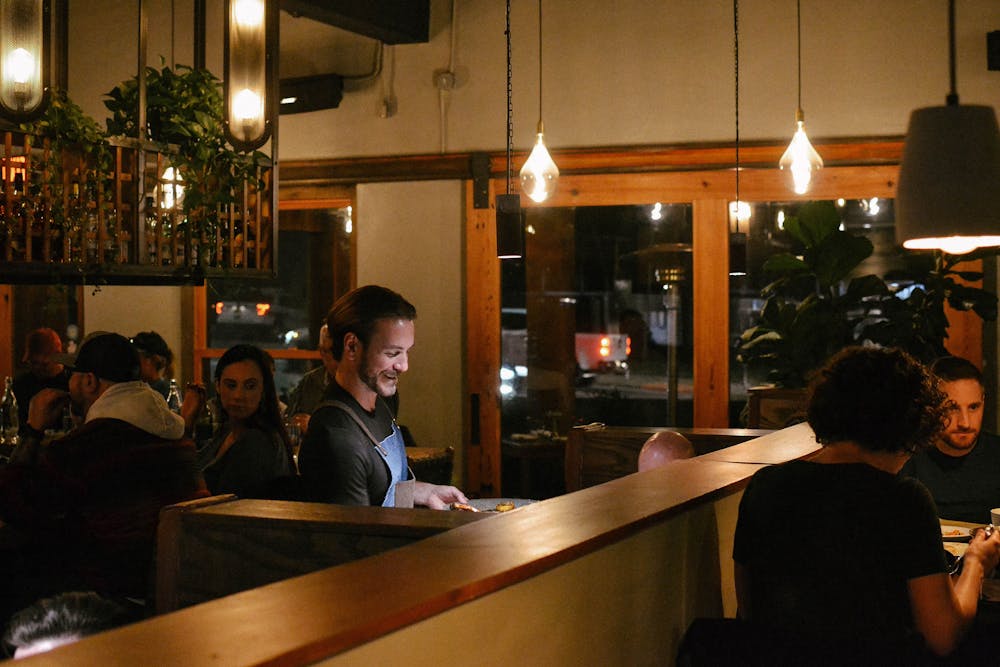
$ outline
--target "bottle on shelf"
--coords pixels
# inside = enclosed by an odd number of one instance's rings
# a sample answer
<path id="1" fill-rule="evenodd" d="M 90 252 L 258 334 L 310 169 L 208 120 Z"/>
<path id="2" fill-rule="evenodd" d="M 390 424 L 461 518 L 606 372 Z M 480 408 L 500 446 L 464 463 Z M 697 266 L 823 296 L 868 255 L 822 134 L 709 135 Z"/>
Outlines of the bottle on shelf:
<path id="1" fill-rule="evenodd" d="M 23 173 L 17 171 L 13 178 L 13 196 L 12 201 L 8 203 L 6 225 L 11 254 L 10 259 L 15 260 L 21 260 L 28 259 L 25 254 L 27 238 L 27 228 L 25 212 L 24 181 Z"/>
<path id="2" fill-rule="evenodd" d="M 175 413 L 180 414 L 181 408 L 181 398 L 177 383 L 175 379 L 170 379 L 169 384 L 169 388 L 167 398 L 166 400 L 168 408 Z"/>
<path id="3" fill-rule="evenodd" d="M 146 261 L 151 264 L 158 264 L 157 241 L 157 236 L 159 232 L 158 217 L 153 197 L 147 196 L 145 201 L 144 216 L 144 232 L 146 255 Z"/>
<path id="4" fill-rule="evenodd" d="M 0 443 L 6 449 L 11 450 L 18 444 L 19 421 L 17 401 L 12 388 L 13 380 L 8 375 L 5 380 L 5 389 L 0 404 Z"/>

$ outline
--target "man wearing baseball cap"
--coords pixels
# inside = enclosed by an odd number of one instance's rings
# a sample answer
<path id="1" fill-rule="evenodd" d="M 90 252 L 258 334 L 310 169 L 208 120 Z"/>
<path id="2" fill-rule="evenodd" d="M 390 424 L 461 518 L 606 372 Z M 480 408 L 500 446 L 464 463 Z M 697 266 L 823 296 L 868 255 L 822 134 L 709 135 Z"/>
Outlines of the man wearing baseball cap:
<path id="1" fill-rule="evenodd" d="M 1 613 L 10 612 L 42 596 L 65 590 L 93 590 L 105 596 L 141 600 L 147 597 L 159 510 L 163 506 L 208 495 L 196 466 L 194 444 L 184 437 L 184 421 L 168 409 L 164 398 L 139 379 L 139 353 L 125 337 L 115 333 L 95 333 L 84 339 L 76 357 L 66 356 L 59 360 L 71 370 L 68 393 L 53 389 L 42 389 L 30 402 L 27 426 L 8 466 L 0 471 L 0 520 L 18 532 L 31 556 L 22 561 L 26 571 L 0 578 Z M 61 438 L 42 445 L 43 431 L 58 424 L 67 401 L 84 422 Z"/>

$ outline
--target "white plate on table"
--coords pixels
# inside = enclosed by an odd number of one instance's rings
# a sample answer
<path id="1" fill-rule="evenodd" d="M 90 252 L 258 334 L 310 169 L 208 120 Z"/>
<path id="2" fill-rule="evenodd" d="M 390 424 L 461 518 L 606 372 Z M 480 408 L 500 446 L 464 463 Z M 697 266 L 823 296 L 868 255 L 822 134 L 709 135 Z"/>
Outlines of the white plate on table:
<path id="1" fill-rule="evenodd" d="M 967 527 L 947 524 L 941 524 L 941 531 L 942 539 L 947 541 L 964 540 L 969 540 L 973 530 Z"/>

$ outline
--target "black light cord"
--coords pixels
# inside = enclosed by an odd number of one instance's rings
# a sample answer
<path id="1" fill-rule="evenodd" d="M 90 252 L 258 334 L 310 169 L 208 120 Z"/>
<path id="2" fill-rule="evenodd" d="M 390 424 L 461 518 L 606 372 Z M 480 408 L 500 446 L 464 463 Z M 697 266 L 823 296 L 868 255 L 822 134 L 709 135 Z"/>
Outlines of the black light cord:
<path id="1" fill-rule="evenodd" d="M 801 99 L 802 86 L 801 81 L 802 62 L 801 53 L 801 9 L 800 4 L 801 0 L 797 0 L 797 68 L 798 90 L 797 106 L 800 113 L 802 108 Z"/>
<path id="2" fill-rule="evenodd" d="M 955 0 L 949 0 L 948 9 L 949 43 L 949 61 L 950 91 L 946 99 L 947 105 L 958 105 L 959 101 L 957 90 L 956 73 L 955 14 Z"/>
<path id="3" fill-rule="evenodd" d="M 542 113 L 542 101 L 543 97 L 542 90 L 543 90 L 542 83 L 543 79 L 542 56 L 542 0 L 538 0 L 538 54 L 539 72 L 538 76 L 539 84 L 539 131 L 541 131 Z"/>
<path id="4" fill-rule="evenodd" d="M 506 93 L 507 105 L 506 128 L 507 135 L 506 140 L 506 171 L 507 181 L 506 194 L 510 195 L 512 187 L 512 162 L 511 158 L 513 138 L 512 115 L 512 67 L 510 18 L 511 10 L 511 0 L 506 1 L 506 25 L 505 29 L 506 45 Z"/>
<path id="5" fill-rule="evenodd" d="M 735 176 L 736 204 L 736 232 L 739 233 L 740 176 L 740 159 L 739 106 L 739 31 L 738 0 L 733 0 L 733 6 L 734 28 L 734 52 L 735 74 L 735 164 L 736 171 Z"/>

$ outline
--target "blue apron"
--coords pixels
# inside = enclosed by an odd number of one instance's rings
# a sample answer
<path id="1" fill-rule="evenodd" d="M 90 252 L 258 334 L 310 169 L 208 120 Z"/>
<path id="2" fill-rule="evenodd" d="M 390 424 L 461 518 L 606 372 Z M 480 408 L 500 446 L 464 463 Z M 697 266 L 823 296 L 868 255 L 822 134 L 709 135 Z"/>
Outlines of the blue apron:
<path id="1" fill-rule="evenodd" d="M 408 475 L 408 465 L 405 450 L 405 444 L 400 430 L 393 420 L 392 427 L 392 433 L 379 444 L 376 449 L 388 467 L 390 474 L 389 486 L 382 504 L 383 507 L 396 507 L 396 492 L 398 483 L 407 481 Z M 407 506 L 412 506 L 412 494 L 409 502 Z"/>

